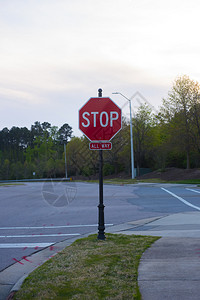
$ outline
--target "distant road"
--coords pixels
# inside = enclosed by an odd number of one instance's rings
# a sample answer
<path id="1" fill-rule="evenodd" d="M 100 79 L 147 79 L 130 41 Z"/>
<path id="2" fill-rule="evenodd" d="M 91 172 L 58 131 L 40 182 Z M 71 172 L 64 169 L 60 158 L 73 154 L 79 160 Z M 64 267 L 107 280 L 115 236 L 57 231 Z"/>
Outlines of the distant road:
<path id="1" fill-rule="evenodd" d="M 86 233 L 93 232 L 97 232 L 98 214 L 98 184 L 80 183 L 50 183 L 35 182 L 33 183 L 25 183 L 22 185 L 0 186 L 0 271 L 8 266 L 19 261 L 32 253 L 59 241 Z M 150 184 L 138 184 L 136 185 L 104 185 L 105 222 L 107 227 L 110 226 L 140 219 L 165 215 L 179 212 L 200 210 L 200 191 L 198 188 L 180 185 Z M 56 205 L 61 205 L 61 207 L 56 207 Z"/>

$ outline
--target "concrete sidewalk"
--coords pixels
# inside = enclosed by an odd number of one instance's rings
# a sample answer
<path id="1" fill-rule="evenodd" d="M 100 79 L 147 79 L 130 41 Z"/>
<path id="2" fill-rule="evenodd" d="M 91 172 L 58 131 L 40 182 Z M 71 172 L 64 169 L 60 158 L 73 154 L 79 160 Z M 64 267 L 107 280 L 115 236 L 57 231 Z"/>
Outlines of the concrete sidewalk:
<path id="1" fill-rule="evenodd" d="M 148 235 L 161 236 L 162 238 L 157 241 L 144 253 L 140 263 L 139 272 L 139 285 L 143 300 L 161 300 L 165 299 L 176 300 L 193 300 L 200 299 L 200 212 L 192 212 L 190 213 L 180 213 L 158 218 L 153 218 L 131 222 L 106 228 L 106 232 L 113 233 Z M 49 247 L 28 257 L 28 261 L 23 260 L 23 265 L 17 263 L 11 266 L 0 273 L 0 300 L 5 300 L 12 291 L 18 290 L 25 277 L 41 264 L 77 239 L 76 237 L 62 242 L 58 243 L 53 247 Z M 77 238 L 89 236 L 86 234 Z"/>
<path id="2" fill-rule="evenodd" d="M 145 252 L 140 263 L 138 281 L 143 300 L 162 300 L 166 299 L 173 300 L 200 300 L 200 238 L 173 238 L 164 237 L 160 239 Z"/>
<path id="3" fill-rule="evenodd" d="M 127 230 L 125 227 L 122 233 L 126 234 L 149 235 L 165 237 L 189 237 L 200 238 L 200 212 L 188 212 L 186 213 L 179 213 L 170 215 L 165 217 L 142 220 L 127 223 Z"/>
<path id="4" fill-rule="evenodd" d="M 157 241 L 144 253 L 140 262 L 139 271 L 139 276 L 138 281 L 143 300 L 162 300 L 166 299 L 173 300 L 200 300 L 200 212 L 193 212 L 191 213 L 181 213 L 168 216 L 157 220 L 153 220 L 144 224 L 136 224 L 136 222 L 132 222 L 126 225 L 136 225 L 136 228 L 128 228 L 120 232 L 126 234 L 135 234 L 161 236 L 163 237 Z"/>

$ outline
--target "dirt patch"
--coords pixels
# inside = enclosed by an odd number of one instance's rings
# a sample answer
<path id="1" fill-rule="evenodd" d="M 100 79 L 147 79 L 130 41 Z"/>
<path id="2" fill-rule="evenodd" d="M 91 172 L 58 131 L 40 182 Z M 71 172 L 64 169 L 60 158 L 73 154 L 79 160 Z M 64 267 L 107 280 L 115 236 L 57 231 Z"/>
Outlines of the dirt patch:
<path id="1" fill-rule="evenodd" d="M 142 176 L 136 178 L 140 180 L 145 179 L 160 178 L 158 179 L 169 181 L 174 181 L 194 179 L 200 179 L 200 169 L 187 169 L 171 168 L 167 168 L 163 171 L 154 171 L 150 173 L 142 175 Z"/>

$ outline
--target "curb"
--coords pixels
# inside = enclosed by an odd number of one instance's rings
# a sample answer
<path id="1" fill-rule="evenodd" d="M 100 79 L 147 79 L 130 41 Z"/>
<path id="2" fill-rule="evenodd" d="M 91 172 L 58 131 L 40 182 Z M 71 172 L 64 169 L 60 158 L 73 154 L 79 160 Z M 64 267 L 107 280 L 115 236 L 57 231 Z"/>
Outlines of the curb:
<path id="1" fill-rule="evenodd" d="M 23 283 L 26 278 L 30 273 L 29 274 L 22 276 L 15 284 L 11 290 L 7 298 L 5 299 L 8 300 L 12 300 L 17 291 L 20 289 Z"/>
<path id="2" fill-rule="evenodd" d="M 19 262 L 23 261 L 24 269 L 25 270 L 21 270 L 21 266 L 20 264 L 18 268 L 17 262 L 2 271 L 0 274 L 4 275 L 6 279 L 2 280 L 5 281 L 3 285 L 6 285 L 6 282 L 10 276 L 8 276 L 14 273 L 18 273 L 18 269 L 23 275 L 17 279 L 13 279 L 13 283 L 15 280 L 15 282 L 8 295 L 6 298 L 0 298 L 0 300 L 9 300 L 13 299 L 14 294 L 18 291 L 26 278 L 31 273 L 36 269 L 54 256 L 63 249 L 70 245 L 75 241 L 78 239 L 86 237 L 90 235 L 90 234 L 94 234 L 94 232 L 90 232 L 90 233 L 85 234 L 56 243 L 37 252 L 36 252 L 26 258 L 32 262 L 32 265 L 30 265 L 30 262 L 24 262 L 23 259 Z M 51 247 L 53 246 L 56 250 L 52 252 Z"/>
<path id="3" fill-rule="evenodd" d="M 21 277 L 15 284 L 11 290 L 10 293 L 11 294 L 14 292 L 18 291 L 21 287 L 22 284 L 26 278 L 26 277 L 31 273 L 27 274 Z"/>

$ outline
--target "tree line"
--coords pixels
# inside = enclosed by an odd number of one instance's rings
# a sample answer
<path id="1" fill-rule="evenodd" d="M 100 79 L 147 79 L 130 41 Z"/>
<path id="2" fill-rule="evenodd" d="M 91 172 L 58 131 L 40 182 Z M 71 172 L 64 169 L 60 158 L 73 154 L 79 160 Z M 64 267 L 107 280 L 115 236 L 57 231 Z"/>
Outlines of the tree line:
<path id="1" fill-rule="evenodd" d="M 51 126 L 51 124 L 47 122 L 41 123 L 37 121 L 32 125 L 30 130 L 25 127 L 20 128 L 18 127 L 13 127 L 9 130 L 7 127 L 0 131 L 0 179 L 13 179 L 36 178 L 59 177 L 64 175 L 63 158 L 63 144 L 67 144 L 72 135 L 72 127 L 66 123 L 59 128 L 56 126 Z"/>
<path id="2" fill-rule="evenodd" d="M 135 166 L 139 176 L 141 168 L 159 169 L 163 170 L 168 167 L 189 168 L 200 168 L 200 86 L 198 82 L 191 80 L 188 76 L 184 75 L 176 78 L 168 95 L 162 102 L 159 112 L 155 113 L 145 104 L 141 105 L 135 113 L 132 120 L 133 126 L 133 134 Z M 31 129 L 14 127 L 10 129 L 6 128 L 0 131 L 0 179 L 40 178 L 53 177 L 65 177 L 65 164 L 64 149 L 63 145 L 66 144 L 67 160 L 67 171 L 69 176 L 77 176 L 92 177 L 98 174 L 99 165 L 98 156 L 98 151 L 89 150 L 89 141 L 84 136 L 79 138 L 72 135 L 72 127 L 66 123 L 60 128 L 53 126 L 47 122 L 35 122 Z M 104 164 L 103 169 L 104 175 L 118 174 L 122 172 L 128 175 L 131 173 L 130 166 L 130 123 L 124 118 L 122 124 L 122 130 L 112 139 L 112 150 L 104 151 Z"/>

